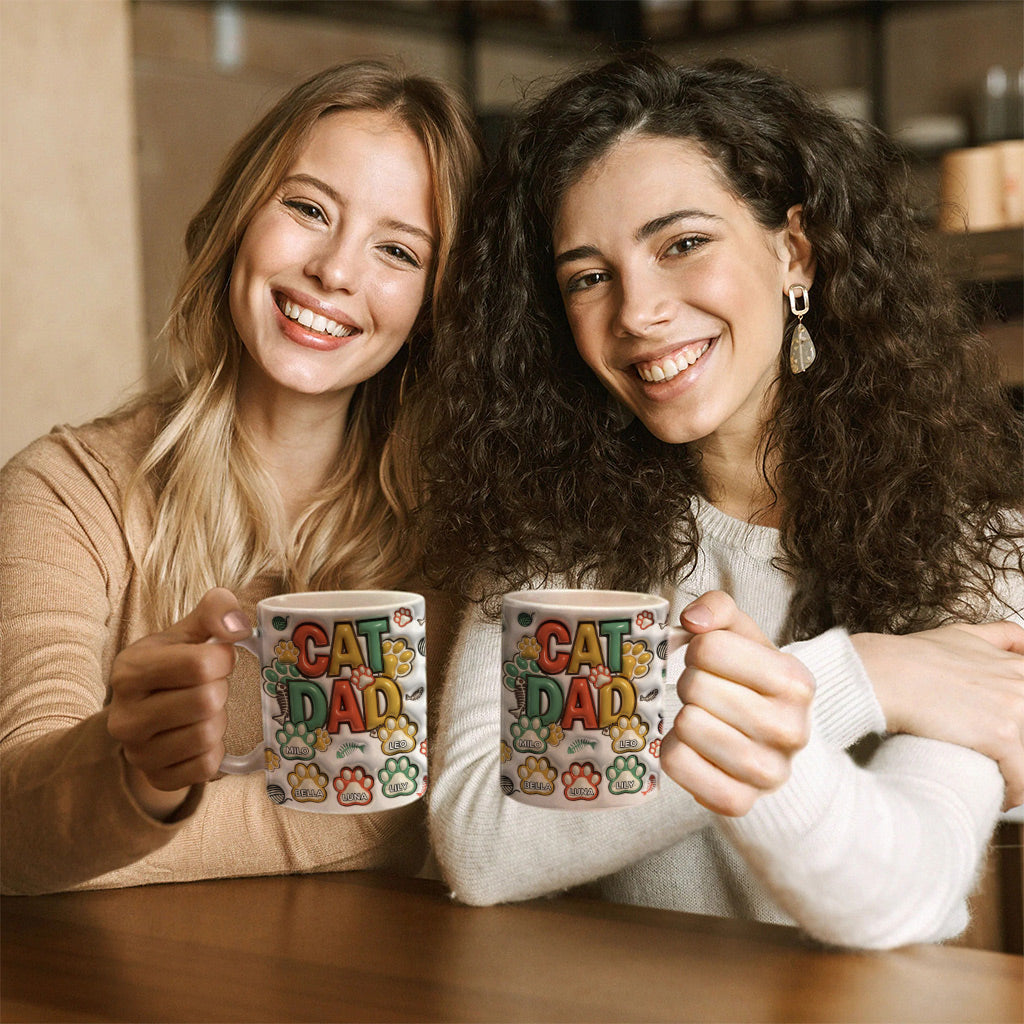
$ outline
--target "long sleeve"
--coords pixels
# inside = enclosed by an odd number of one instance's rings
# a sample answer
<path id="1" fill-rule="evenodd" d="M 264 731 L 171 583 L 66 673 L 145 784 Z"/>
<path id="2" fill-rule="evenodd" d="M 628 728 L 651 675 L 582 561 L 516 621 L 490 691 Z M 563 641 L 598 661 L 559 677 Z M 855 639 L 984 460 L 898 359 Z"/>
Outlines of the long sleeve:
<path id="1" fill-rule="evenodd" d="M 127 554 L 117 519 L 102 488 L 65 488 L 61 473 L 49 478 L 30 457 L 5 466 L 0 504 L 0 583 L 3 680 L 0 704 L 4 891 L 20 892 L 69 886 L 143 856 L 168 842 L 183 826 L 157 823 L 130 799 L 123 777 L 123 759 L 105 727 L 105 671 L 108 661 L 108 627 L 127 572 Z M 185 815 L 195 807 L 197 794 L 192 794 Z M 74 465 L 65 465 L 68 478 L 74 474 Z"/>
<path id="2" fill-rule="evenodd" d="M 453 655 L 440 716 L 441 725 L 435 737 L 429 803 L 430 832 L 437 860 L 456 897 L 465 903 L 480 905 L 530 898 L 586 883 L 618 870 L 650 854 L 666 849 L 709 823 L 712 816 L 680 788 L 666 783 L 647 805 L 624 809 L 584 812 L 550 810 L 523 805 L 502 795 L 498 783 L 500 760 L 500 624 L 485 621 L 477 608 L 469 610 Z"/>
<path id="3" fill-rule="evenodd" d="M 794 760 L 791 779 L 777 792 L 761 799 L 743 819 L 718 819 L 718 826 L 769 890 L 773 898 L 807 933 L 827 943 L 868 948 L 888 948 L 915 942 L 933 942 L 956 936 L 968 923 L 967 902 L 1002 801 L 1003 783 L 996 763 L 972 750 L 918 737 L 898 736 L 885 740 L 865 769 L 815 736 Z"/>

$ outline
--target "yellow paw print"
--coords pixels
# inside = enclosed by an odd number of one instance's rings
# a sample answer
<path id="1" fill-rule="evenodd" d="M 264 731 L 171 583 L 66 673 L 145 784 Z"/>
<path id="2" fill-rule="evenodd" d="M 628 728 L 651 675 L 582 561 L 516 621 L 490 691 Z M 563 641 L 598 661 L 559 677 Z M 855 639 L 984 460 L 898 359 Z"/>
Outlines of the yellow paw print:
<path id="1" fill-rule="evenodd" d="M 297 647 L 291 640 L 283 640 L 274 646 L 274 652 L 278 660 L 285 664 L 293 665 L 297 663 L 299 652 Z"/>
<path id="2" fill-rule="evenodd" d="M 541 651 L 541 646 L 538 640 L 534 637 L 523 637 L 519 642 L 517 646 L 522 657 L 527 660 L 535 661 L 540 657 Z"/>
<path id="3" fill-rule="evenodd" d="M 388 716 L 379 727 L 378 732 L 382 753 L 388 754 L 405 753 L 412 751 L 416 746 L 415 736 L 418 730 L 418 725 L 403 714 L 396 718 Z"/>
<path id="4" fill-rule="evenodd" d="M 281 762 L 280 756 L 270 748 L 265 748 L 264 754 L 265 758 L 265 767 L 267 771 L 272 771 L 278 768 Z"/>
<path id="5" fill-rule="evenodd" d="M 316 750 L 322 752 L 327 750 L 331 743 L 331 736 L 324 727 L 319 727 L 315 730 L 313 744 Z"/>
<path id="6" fill-rule="evenodd" d="M 546 757 L 535 758 L 531 756 L 517 768 L 517 772 L 520 779 L 520 789 L 525 793 L 533 795 L 549 796 L 554 792 L 557 773 Z"/>
<path id="7" fill-rule="evenodd" d="M 389 678 L 395 680 L 406 675 L 411 671 L 414 653 L 408 646 L 404 639 L 400 638 L 392 640 L 384 640 L 382 647 L 384 670 L 383 674 Z"/>
<path id="8" fill-rule="evenodd" d="M 612 749 L 617 753 L 624 753 L 640 751 L 646 746 L 646 736 L 649 730 L 647 725 L 639 716 L 633 715 L 628 718 L 620 717 L 617 722 L 610 727 L 609 731 Z"/>
<path id="9" fill-rule="evenodd" d="M 288 774 L 287 781 L 292 790 L 292 797 L 297 802 L 310 802 L 319 803 L 326 800 L 327 794 L 328 777 L 320 771 L 315 763 L 306 764 L 299 763 L 294 766 L 294 770 Z"/>
<path id="10" fill-rule="evenodd" d="M 552 723 L 549 727 L 549 733 L 547 741 L 549 746 L 558 746 L 564 737 L 564 731 L 562 726 L 556 723 Z"/>
<path id="11" fill-rule="evenodd" d="M 501 763 L 506 763 L 512 759 L 512 748 L 503 740 L 500 745 L 500 757 Z"/>
<path id="12" fill-rule="evenodd" d="M 652 653 L 643 641 L 630 642 L 626 641 L 622 648 L 622 675 L 628 680 L 638 679 L 647 674 L 652 657 Z"/>

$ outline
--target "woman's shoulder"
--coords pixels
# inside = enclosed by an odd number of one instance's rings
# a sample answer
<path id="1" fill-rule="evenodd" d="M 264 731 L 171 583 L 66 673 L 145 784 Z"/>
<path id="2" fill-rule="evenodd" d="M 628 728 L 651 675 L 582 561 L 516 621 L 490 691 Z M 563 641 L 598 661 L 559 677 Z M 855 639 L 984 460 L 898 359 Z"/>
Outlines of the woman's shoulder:
<path id="1" fill-rule="evenodd" d="M 122 491 L 155 436 L 160 418 L 158 407 L 152 403 L 139 403 L 79 426 L 61 425 L 34 441 L 10 459 L 2 469 L 8 485 L 27 478 L 48 480 L 55 485 L 69 484 L 86 476 L 105 490 L 109 487 Z"/>

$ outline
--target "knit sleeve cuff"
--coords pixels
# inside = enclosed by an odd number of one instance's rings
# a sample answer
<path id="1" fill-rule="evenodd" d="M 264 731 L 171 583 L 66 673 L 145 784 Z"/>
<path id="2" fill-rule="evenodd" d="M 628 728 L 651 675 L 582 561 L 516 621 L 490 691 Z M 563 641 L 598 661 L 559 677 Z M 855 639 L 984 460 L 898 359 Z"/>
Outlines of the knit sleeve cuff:
<path id="1" fill-rule="evenodd" d="M 874 692 L 872 684 L 846 630 L 837 627 L 809 640 L 790 644 L 784 650 L 796 657 L 810 670 L 816 681 L 816 691 L 812 711 L 815 728 L 828 743 L 845 749 L 868 734 L 884 732 L 886 726 L 884 714 Z"/>

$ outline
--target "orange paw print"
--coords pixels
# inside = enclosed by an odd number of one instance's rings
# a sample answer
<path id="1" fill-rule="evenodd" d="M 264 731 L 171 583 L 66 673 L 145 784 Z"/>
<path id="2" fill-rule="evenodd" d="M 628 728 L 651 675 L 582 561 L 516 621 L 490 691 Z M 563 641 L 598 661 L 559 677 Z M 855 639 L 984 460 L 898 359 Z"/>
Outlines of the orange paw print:
<path id="1" fill-rule="evenodd" d="M 367 805 L 371 803 L 373 798 L 372 790 L 374 783 L 374 779 L 364 771 L 362 767 L 357 766 L 350 768 L 343 768 L 339 774 L 333 781 L 333 785 L 337 793 L 337 801 L 341 806 L 362 805 Z"/>
<path id="2" fill-rule="evenodd" d="M 361 665 L 352 670 L 350 682 L 361 691 L 365 690 L 368 686 L 372 684 L 375 678 L 372 671 L 366 665 Z"/>
<path id="3" fill-rule="evenodd" d="M 568 770 L 561 775 L 566 798 L 571 801 L 590 801 L 596 799 L 599 794 L 599 788 L 602 776 L 591 762 L 573 762 Z"/>

